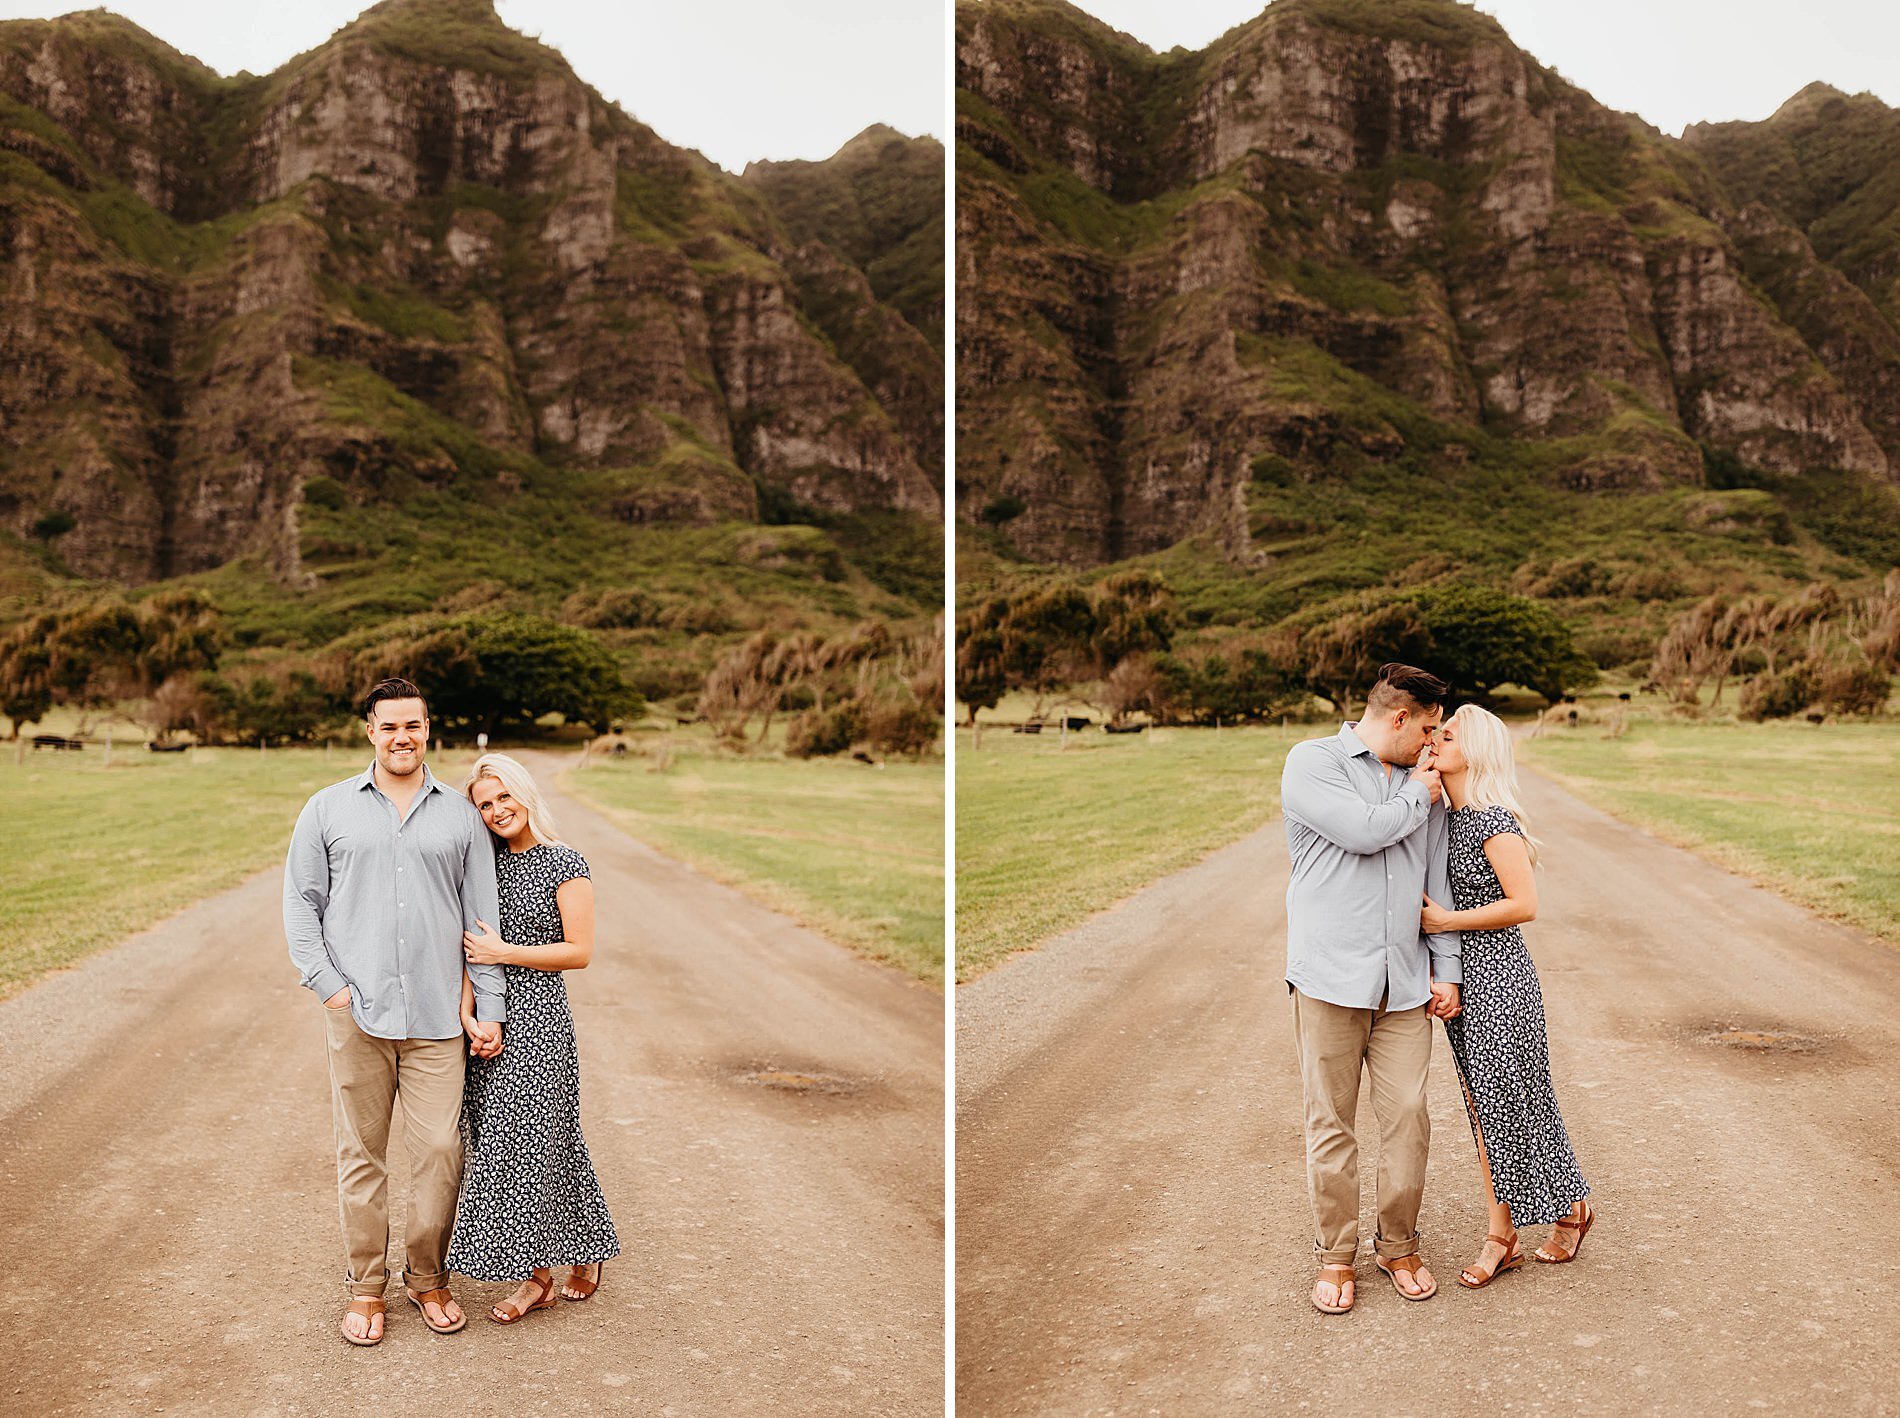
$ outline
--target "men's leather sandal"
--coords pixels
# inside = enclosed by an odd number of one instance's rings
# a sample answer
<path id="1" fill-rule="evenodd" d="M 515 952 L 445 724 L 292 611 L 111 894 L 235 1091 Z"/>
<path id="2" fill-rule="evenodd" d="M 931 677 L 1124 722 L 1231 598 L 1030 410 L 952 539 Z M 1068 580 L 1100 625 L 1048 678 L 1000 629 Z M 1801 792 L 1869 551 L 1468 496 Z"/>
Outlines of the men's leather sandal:
<path id="1" fill-rule="evenodd" d="M 429 1315 L 426 1305 L 432 1303 L 442 1307 L 446 1315 L 446 1307 L 454 1298 L 446 1287 L 420 1292 L 409 1291 L 405 1286 L 405 1292 L 410 1300 L 418 1309 L 428 1327 L 437 1333 L 446 1334 L 458 1332 L 467 1325 L 466 1312 L 458 1319 L 437 1324 Z"/>
<path id="2" fill-rule="evenodd" d="M 1321 1267 L 1311 1298 L 1315 1308 L 1326 1314 L 1344 1314 L 1351 1310 L 1356 1299 L 1356 1270 L 1350 1265 L 1328 1264 Z M 1326 1304 L 1319 1299 L 1317 1286 L 1322 1283 L 1334 1285 L 1338 1295 L 1345 1303 Z M 1355 1288 L 1352 1299 L 1345 1299 L 1345 1288 L 1348 1284 Z"/>
<path id="3" fill-rule="evenodd" d="M 370 1333 L 374 1318 L 385 1314 L 385 1302 L 381 1297 L 358 1296 L 351 1299 L 341 1326 L 341 1334 L 350 1344 L 362 1347 L 369 1347 L 380 1343 L 387 1333 L 386 1323 L 383 1333 Z M 361 1336 L 352 1333 L 347 1322 L 349 1315 L 360 1315 L 366 1318 L 365 1334 Z"/>
<path id="4" fill-rule="evenodd" d="M 1417 1273 L 1425 1267 L 1417 1253 L 1388 1260 L 1381 1256 L 1375 1258 L 1375 1265 L 1391 1278 L 1395 1291 L 1403 1298 L 1410 1301 L 1423 1301 L 1436 1293 L 1437 1284 L 1435 1279 L 1431 1279 L 1428 1288 L 1419 1279 Z M 1422 1286 L 1417 1293 L 1409 1292 L 1398 1282 L 1397 1274 L 1400 1270 L 1412 1275 L 1414 1284 Z"/>

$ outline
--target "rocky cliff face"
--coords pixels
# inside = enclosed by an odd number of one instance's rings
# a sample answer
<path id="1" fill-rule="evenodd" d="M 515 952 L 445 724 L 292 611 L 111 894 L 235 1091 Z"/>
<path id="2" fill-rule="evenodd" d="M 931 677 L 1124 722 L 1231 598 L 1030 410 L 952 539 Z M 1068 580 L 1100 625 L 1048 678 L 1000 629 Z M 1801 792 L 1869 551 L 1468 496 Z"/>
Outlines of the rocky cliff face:
<path id="1" fill-rule="evenodd" d="M 503 496 L 566 468 L 584 480 L 601 516 L 641 523 L 756 518 L 762 499 L 791 512 L 940 511 L 940 418 L 927 413 L 941 363 L 854 251 L 794 233 L 772 196 L 663 141 L 581 83 L 556 53 L 505 29 L 486 0 L 389 0 L 272 76 L 224 79 L 103 11 L 0 28 L 0 526 L 53 540 L 63 562 L 82 574 L 144 581 L 259 556 L 291 580 L 308 573 L 298 513 L 314 480 L 367 505 L 436 487 Z M 914 185 L 934 154 L 940 189 L 941 149 L 900 143 L 899 161 Z M 843 155 L 860 178 L 883 164 L 882 150 Z"/>
<path id="2" fill-rule="evenodd" d="M 1086 564 L 1149 552 L 1203 533 L 1243 563 L 1258 554 L 1247 505 L 1264 459 L 1313 480 L 1393 461 L 1448 469 L 1486 458 L 1558 487 L 1601 492 L 1699 483 L 1708 448 L 1774 473 L 1842 469 L 1886 477 L 1900 462 L 1885 265 L 1847 272 L 1790 211 L 1728 191 L 1725 166 L 1603 107 L 1516 48 L 1494 20 L 1449 0 L 1281 0 L 1201 53 L 1155 54 L 1057 0 L 962 0 L 958 7 L 958 509 L 1030 557 Z"/>

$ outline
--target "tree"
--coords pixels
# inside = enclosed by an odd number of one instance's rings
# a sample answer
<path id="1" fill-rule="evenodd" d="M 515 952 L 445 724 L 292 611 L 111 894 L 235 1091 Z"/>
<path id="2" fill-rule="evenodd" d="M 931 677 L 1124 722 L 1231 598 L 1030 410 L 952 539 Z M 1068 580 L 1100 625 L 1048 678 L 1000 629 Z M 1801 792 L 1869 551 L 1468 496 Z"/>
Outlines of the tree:
<path id="1" fill-rule="evenodd" d="M 1331 702 L 1337 712 L 1345 713 L 1369 691 L 1383 665 L 1395 661 L 1424 666 L 1432 655 L 1433 639 L 1423 609 L 1415 598 L 1364 595 L 1330 618 L 1294 630 L 1290 643 L 1279 649 L 1279 658 L 1295 669 L 1309 691 Z"/>
<path id="2" fill-rule="evenodd" d="M 1164 578 L 1151 570 L 1133 569 L 1110 575 L 1093 588 L 1090 596 L 1093 621 L 1088 637 L 1088 649 L 1095 677 L 1104 678 L 1131 656 L 1165 652 L 1170 648 L 1174 627 L 1173 593 Z"/>
<path id="3" fill-rule="evenodd" d="M 55 617 L 42 614 L 22 622 L 0 643 L 0 710 L 10 721 L 10 739 L 17 740 L 23 726 L 43 719 L 55 701 L 52 680 L 52 654 L 48 643 Z"/>
<path id="4" fill-rule="evenodd" d="M 994 708 L 1009 688 L 1008 654 L 1004 628 L 1011 602 L 1003 595 L 990 596 L 958 617 L 955 665 L 957 700 L 968 708 L 973 750 L 980 747 L 979 711 Z"/>
<path id="5" fill-rule="evenodd" d="M 1459 585 L 1430 588 L 1413 594 L 1433 646 L 1423 665 L 1447 680 L 1456 692 L 1482 698 L 1499 684 L 1509 682 L 1530 688 L 1552 703 L 1596 679 L 1596 667 L 1575 648 L 1569 628 L 1546 606 L 1524 597 L 1482 586 Z"/>
<path id="6" fill-rule="evenodd" d="M 582 631 L 539 617 L 513 613 L 476 613 L 454 618 L 363 652 L 353 666 L 360 682 L 401 674 L 422 688 L 437 724 L 491 733 L 526 726 L 543 715 L 556 714 L 606 733 L 615 719 L 638 714 L 645 701 L 625 680 L 615 659 L 599 642 Z"/>

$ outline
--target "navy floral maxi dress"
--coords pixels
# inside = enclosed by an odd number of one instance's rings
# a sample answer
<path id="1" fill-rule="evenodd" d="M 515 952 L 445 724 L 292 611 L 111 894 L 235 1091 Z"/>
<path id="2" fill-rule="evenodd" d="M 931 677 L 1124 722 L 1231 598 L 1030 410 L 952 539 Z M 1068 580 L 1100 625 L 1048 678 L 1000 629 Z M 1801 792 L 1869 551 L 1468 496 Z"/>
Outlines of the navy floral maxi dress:
<path id="1" fill-rule="evenodd" d="M 519 1280 L 536 1268 L 591 1264 L 620 1254 L 616 1234 L 580 1128 L 578 1051 L 564 973 L 506 964 L 507 1008 L 503 1052 L 494 1059 L 468 1058 L 461 1124 L 466 1164 L 446 1268 L 482 1281 Z M 584 858 L 570 847 L 539 844 L 522 853 L 498 850 L 499 934 L 512 945 L 534 947 L 565 939 L 556 894 L 561 883 L 590 875 Z"/>
<path id="2" fill-rule="evenodd" d="M 1560 1114 L 1551 1081 L 1544 1007 L 1538 978 L 1519 927 L 1462 933 L 1462 1013 L 1444 1023 L 1465 1096 L 1475 1141 L 1481 1132 L 1497 1200 L 1510 1208 L 1515 1227 L 1548 1224 L 1564 1218 L 1591 1189 L 1580 1173 Z M 1524 835 L 1509 809 L 1497 805 L 1453 810 L 1449 816 L 1449 872 L 1455 910 L 1470 910 L 1494 904 L 1505 894 L 1482 846 L 1490 838 L 1506 831 Z"/>

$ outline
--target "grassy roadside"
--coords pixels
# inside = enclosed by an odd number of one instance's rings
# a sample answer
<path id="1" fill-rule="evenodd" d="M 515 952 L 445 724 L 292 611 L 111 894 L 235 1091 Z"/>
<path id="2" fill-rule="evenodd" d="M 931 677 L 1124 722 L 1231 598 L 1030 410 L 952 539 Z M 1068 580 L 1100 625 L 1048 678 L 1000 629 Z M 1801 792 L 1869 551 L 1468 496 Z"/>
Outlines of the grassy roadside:
<path id="1" fill-rule="evenodd" d="M 943 980 L 943 854 L 944 770 L 942 761 L 890 762 L 878 769 L 850 761 L 737 758 L 684 746 L 663 771 L 650 771 L 645 759 L 607 761 L 567 773 L 562 785 L 606 812 L 631 834 L 841 941 L 926 980 Z"/>
<path id="2" fill-rule="evenodd" d="M 366 766 L 370 754 L 332 750 L 198 749 L 178 755 L 151 755 L 140 742 L 120 743 L 108 768 L 102 747 L 71 754 L 0 752 L 0 784 L 15 823 L 0 900 L 0 999 L 16 993 L 35 981 L 282 860 L 297 813 L 310 792 Z"/>
<path id="3" fill-rule="evenodd" d="M 1256 828 L 1277 813 L 1280 773 L 1287 747 L 1338 726 L 1323 724 L 1229 729 L 1166 729 L 1138 735 L 1108 736 L 1096 728 L 1069 736 L 1065 747 L 1055 734 L 1017 735 L 1002 727 L 985 730 L 981 749 L 972 751 L 968 729 L 957 730 L 957 979 L 968 980 L 987 971 L 1012 952 L 1035 944 Z"/>
<path id="4" fill-rule="evenodd" d="M 1810 909 L 1900 944 L 1900 794 L 1900 723 L 1879 720 L 1815 725 L 1800 722 L 1675 724 L 1634 722 L 1620 739 L 1587 728 L 1520 742 L 1523 759 L 1596 806 L 1768 886 Z"/>

